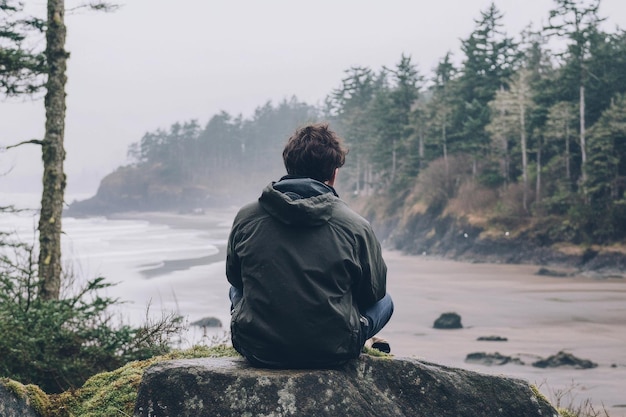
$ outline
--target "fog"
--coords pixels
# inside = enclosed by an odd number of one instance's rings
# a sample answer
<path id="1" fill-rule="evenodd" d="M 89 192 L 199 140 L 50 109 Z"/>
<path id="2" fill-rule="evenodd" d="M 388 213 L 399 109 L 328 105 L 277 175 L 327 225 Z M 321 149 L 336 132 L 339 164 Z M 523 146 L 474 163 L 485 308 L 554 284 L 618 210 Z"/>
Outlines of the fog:
<path id="1" fill-rule="evenodd" d="M 487 0 L 445 0 L 437 2 L 394 0 L 384 2 L 369 0 L 319 1 L 310 3 L 281 0 L 256 1 L 135 0 L 120 2 L 123 7 L 111 14 L 80 11 L 69 13 L 66 19 L 68 30 L 67 48 L 71 55 L 68 67 L 66 135 L 68 194 L 94 194 L 101 178 L 126 161 L 128 145 L 139 140 L 145 132 L 168 127 L 174 122 L 195 119 L 203 126 L 219 110 L 249 116 L 259 106 L 270 100 L 274 102 L 293 96 L 310 104 L 321 104 L 332 89 L 339 86 L 345 70 L 354 65 L 368 66 L 375 70 L 396 64 L 403 53 L 411 56 L 423 75 L 429 76 L 437 61 L 450 50 L 460 60 L 460 39 L 467 37 L 474 28 L 474 21 L 492 2 Z M 0 147 L 43 136 L 44 114 L 42 97 L 6 99 L 0 103 Z M 39 147 L 27 145 L 0 154 L 0 192 L 37 192 L 40 188 L 42 167 Z M 496 0 L 495 4 L 503 12 L 506 32 L 515 38 L 531 21 L 538 27 L 545 23 L 553 2 L 546 0 Z M 626 3 L 621 0 L 603 0 L 600 12 L 609 28 L 626 27 Z M 29 0 L 28 5 L 35 13 L 45 8 L 44 0 Z M 78 2 L 67 0 L 67 9 L 77 6 Z"/>

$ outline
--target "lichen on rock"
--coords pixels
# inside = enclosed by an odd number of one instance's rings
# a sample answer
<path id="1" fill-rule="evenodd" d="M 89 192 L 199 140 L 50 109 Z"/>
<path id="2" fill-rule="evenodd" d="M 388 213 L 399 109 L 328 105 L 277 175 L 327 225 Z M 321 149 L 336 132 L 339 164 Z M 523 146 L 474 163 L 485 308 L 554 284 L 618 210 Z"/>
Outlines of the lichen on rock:
<path id="1" fill-rule="evenodd" d="M 363 354 L 359 359 L 333 369 L 307 370 L 282 370 L 253 368 L 242 358 L 219 358 L 169 361 L 156 364 L 147 369 L 140 385 L 134 415 L 138 417 L 271 416 L 309 417 L 354 416 L 366 417 L 391 416 L 417 416 L 440 417 L 453 415 L 463 417 L 521 417 L 558 416 L 557 411 L 525 381 L 477 373 L 410 359 L 378 358 Z M 201 378 L 202 384 L 195 378 L 189 378 L 190 373 Z"/>

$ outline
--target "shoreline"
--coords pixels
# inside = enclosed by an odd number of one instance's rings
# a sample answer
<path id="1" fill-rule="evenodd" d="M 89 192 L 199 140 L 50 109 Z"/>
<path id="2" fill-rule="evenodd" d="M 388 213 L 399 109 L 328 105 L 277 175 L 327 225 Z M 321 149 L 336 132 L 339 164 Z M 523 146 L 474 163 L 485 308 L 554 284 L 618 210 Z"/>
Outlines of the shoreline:
<path id="1" fill-rule="evenodd" d="M 230 224 L 236 212 L 237 208 L 230 208 L 226 209 L 216 209 L 196 214 L 190 213 L 179 213 L 155 211 L 147 212 L 135 212 L 137 211 L 114 213 L 103 217 L 112 220 L 138 220 L 156 224 L 165 225 L 174 228 L 180 229 L 209 230 L 209 228 L 226 227 L 224 222 L 228 221 L 228 228 L 230 228 Z"/>

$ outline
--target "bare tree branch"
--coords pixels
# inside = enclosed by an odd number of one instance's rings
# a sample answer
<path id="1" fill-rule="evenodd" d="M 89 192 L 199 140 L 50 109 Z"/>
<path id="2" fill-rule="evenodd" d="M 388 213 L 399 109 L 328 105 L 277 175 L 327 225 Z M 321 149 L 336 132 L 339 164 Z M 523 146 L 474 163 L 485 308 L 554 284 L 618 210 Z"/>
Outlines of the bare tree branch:
<path id="1" fill-rule="evenodd" d="M 21 142 L 14 145 L 12 145 L 5 147 L 6 150 L 10 149 L 15 148 L 22 145 L 29 144 L 43 145 L 45 141 L 37 139 L 32 139 L 30 140 Z"/>
<path id="2" fill-rule="evenodd" d="M 80 10 L 86 9 L 88 10 L 99 11 L 107 13 L 114 12 L 121 7 L 119 4 L 102 1 L 91 1 L 91 2 L 80 5 L 66 10 L 67 13 L 73 13 Z"/>

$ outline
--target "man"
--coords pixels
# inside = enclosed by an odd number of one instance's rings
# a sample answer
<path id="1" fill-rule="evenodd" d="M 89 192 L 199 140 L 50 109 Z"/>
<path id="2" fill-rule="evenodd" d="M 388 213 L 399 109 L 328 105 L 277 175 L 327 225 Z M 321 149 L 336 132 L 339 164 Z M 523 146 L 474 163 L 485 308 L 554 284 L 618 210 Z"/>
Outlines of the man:
<path id="1" fill-rule="evenodd" d="M 288 175 L 266 187 L 257 201 L 242 208 L 235 218 L 227 248 L 226 274 L 231 285 L 230 296 L 232 303 L 231 331 L 233 346 L 255 366 L 286 368 L 314 368 L 334 366 L 358 357 L 366 340 L 372 338 L 389 320 L 393 312 L 393 303 L 386 291 L 386 268 L 379 244 L 368 222 L 350 209 L 338 196 L 333 187 L 339 169 L 344 163 L 347 152 L 338 136 L 325 124 L 312 124 L 299 129 L 289 139 L 283 151 L 283 159 Z"/>

